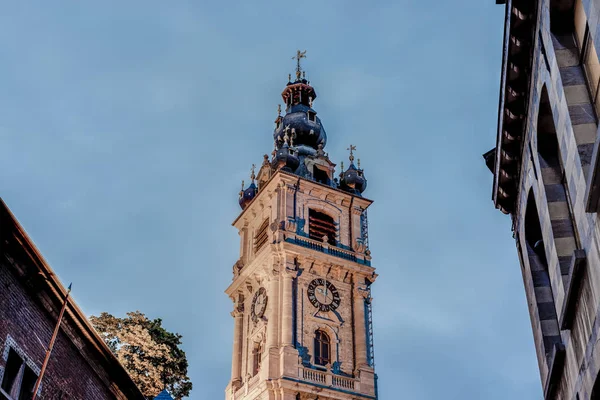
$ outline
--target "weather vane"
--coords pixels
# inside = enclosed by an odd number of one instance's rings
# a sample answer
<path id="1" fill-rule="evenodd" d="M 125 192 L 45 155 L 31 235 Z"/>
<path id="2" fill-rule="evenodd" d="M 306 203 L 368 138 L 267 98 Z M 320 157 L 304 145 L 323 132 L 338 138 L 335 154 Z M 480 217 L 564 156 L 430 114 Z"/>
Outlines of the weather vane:
<path id="1" fill-rule="evenodd" d="M 297 60 L 296 75 L 297 80 L 300 80 L 300 78 L 302 74 L 301 66 L 300 63 L 302 58 L 306 58 L 306 50 L 302 52 L 299 50 L 297 50 L 297 55 L 291 58 Z"/>
<path id="2" fill-rule="evenodd" d="M 279 116 L 281 116 L 281 104 L 278 104 L 278 109 L 277 107 L 278 115 Z"/>
<path id="3" fill-rule="evenodd" d="M 354 157 L 353 152 L 354 151 L 356 150 L 356 146 L 355 146 L 351 144 L 347 150 L 351 151 L 350 152 L 350 154 L 349 159 L 351 163 L 354 161 Z"/>

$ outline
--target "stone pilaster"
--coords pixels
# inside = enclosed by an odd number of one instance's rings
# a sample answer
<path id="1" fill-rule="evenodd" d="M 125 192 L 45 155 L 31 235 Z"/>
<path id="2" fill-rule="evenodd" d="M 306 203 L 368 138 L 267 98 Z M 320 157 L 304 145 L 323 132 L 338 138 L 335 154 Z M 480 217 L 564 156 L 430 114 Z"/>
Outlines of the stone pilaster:
<path id="1" fill-rule="evenodd" d="M 282 311 L 282 346 L 287 347 L 294 347 L 293 338 L 293 325 L 294 327 L 293 318 L 293 280 L 298 276 L 298 271 L 286 267 L 282 272 L 283 286 Z"/>
<path id="2" fill-rule="evenodd" d="M 278 322 L 279 312 L 278 308 L 279 304 L 279 272 L 276 270 L 271 270 L 268 283 L 268 311 L 267 340 L 266 338 L 267 349 L 277 348 L 279 344 L 278 336 L 279 332 L 278 333 L 279 320 Z"/>
<path id="3" fill-rule="evenodd" d="M 243 330 L 243 304 L 239 304 L 231 314 L 234 319 L 234 330 L 233 347 L 232 360 L 231 381 L 234 388 L 240 387 L 242 382 L 241 378 L 242 354 Z"/>
<path id="4" fill-rule="evenodd" d="M 364 309 L 365 303 L 365 296 L 367 295 L 367 291 L 355 285 L 353 292 L 354 321 L 355 335 L 355 348 L 356 358 L 355 363 L 356 369 L 368 367 L 367 356 L 367 340 L 365 318 Z"/>

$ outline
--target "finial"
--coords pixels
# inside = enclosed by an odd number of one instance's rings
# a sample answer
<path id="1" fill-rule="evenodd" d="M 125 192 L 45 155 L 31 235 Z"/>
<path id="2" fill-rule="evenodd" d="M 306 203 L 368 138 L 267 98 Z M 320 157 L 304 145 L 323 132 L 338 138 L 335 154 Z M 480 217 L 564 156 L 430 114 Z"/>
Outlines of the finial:
<path id="1" fill-rule="evenodd" d="M 252 182 L 253 183 L 254 183 L 255 177 L 255 168 L 256 168 L 255 164 L 252 164 L 251 171 L 251 175 L 250 175 Z"/>
<path id="2" fill-rule="evenodd" d="M 281 115 L 281 104 L 278 104 L 278 108 L 277 109 L 279 118 Z"/>
<path id="3" fill-rule="evenodd" d="M 313 98 L 309 96 L 309 107 L 312 108 L 313 102 Z"/>
<path id="4" fill-rule="evenodd" d="M 358 159 L 357 162 L 358 169 L 360 169 L 360 159 Z"/>
<path id="5" fill-rule="evenodd" d="M 292 82 L 291 81 L 291 74 L 288 74 L 288 83 Z"/>
<path id="6" fill-rule="evenodd" d="M 342 160 L 341 165 L 341 170 L 343 174 L 344 168 L 344 163 Z"/>
<path id="7" fill-rule="evenodd" d="M 243 197 L 244 190 L 244 186 L 245 184 L 244 180 L 242 180 L 241 187 L 241 189 L 239 193 L 240 198 Z"/>
<path id="8" fill-rule="evenodd" d="M 302 69 L 301 71 L 301 67 L 300 62 L 302 58 L 306 58 L 306 50 L 302 52 L 299 50 L 297 50 L 296 56 L 295 56 L 291 58 L 297 60 L 296 75 L 297 80 L 300 80 Z"/>
<path id="9" fill-rule="evenodd" d="M 290 146 L 293 146 L 293 142 L 296 137 L 297 137 L 295 128 L 292 128 L 291 133 Z"/>
<path id="10" fill-rule="evenodd" d="M 267 154 L 264 154 L 263 159 L 264 157 L 263 162 L 263 166 L 268 165 L 269 163 L 269 158 Z"/>
<path id="11" fill-rule="evenodd" d="M 346 149 L 350 151 L 350 154 L 349 159 L 351 163 L 355 160 L 354 159 L 353 151 L 356 150 L 356 146 L 353 146 L 351 143 L 349 147 L 350 148 Z"/>
<path id="12" fill-rule="evenodd" d="M 302 73 L 302 77 L 305 81 L 306 75 L 306 74 L 304 70 Z"/>

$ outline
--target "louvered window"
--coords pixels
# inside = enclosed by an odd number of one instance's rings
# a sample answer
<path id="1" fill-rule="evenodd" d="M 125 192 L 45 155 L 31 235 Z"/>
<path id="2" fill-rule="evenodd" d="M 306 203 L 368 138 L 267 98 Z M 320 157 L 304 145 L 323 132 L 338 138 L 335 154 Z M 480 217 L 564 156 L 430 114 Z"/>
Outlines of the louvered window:
<path id="1" fill-rule="evenodd" d="M 267 242 L 268 238 L 268 234 L 267 230 L 269 221 L 267 218 L 260 226 L 256 232 L 254 239 L 254 252 L 257 253 Z"/>
<path id="2" fill-rule="evenodd" d="M 322 241 L 325 236 L 327 237 L 327 243 L 334 245 L 336 244 L 336 226 L 332 217 L 324 213 L 309 209 L 309 237 L 315 240 Z"/>

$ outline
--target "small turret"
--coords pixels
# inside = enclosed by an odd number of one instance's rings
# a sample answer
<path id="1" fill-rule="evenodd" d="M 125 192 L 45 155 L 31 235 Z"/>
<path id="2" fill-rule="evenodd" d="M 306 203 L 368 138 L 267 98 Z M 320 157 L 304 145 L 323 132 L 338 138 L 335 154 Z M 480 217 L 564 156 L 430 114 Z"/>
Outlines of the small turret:
<path id="1" fill-rule="evenodd" d="M 347 170 L 342 172 L 340 182 L 340 188 L 351 193 L 359 195 L 363 193 L 367 186 L 367 181 L 364 175 L 363 171 L 360 167 L 360 160 L 358 160 L 358 169 L 354 164 L 354 156 L 353 151 L 356 150 L 356 147 L 352 145 L 348 149 L 350 152 L 349 161 L 350 159 L 350 164 Z M 343 162 L 342 164 L 342 170 L 343 168 Z"/>
<path id="2" fill-rule="evenodd" d="M 255 166 L 253 163 L 251 170 L 251 183 L 247 189 L 244 189 L 244 181 L 242 181 L 242 188 L 239 194 L 239 204 L 242 209 L 245 209 L 249 203 L 253 200 L 256 195 L 258 191 L 257 187 L 255 183 Z"/>

